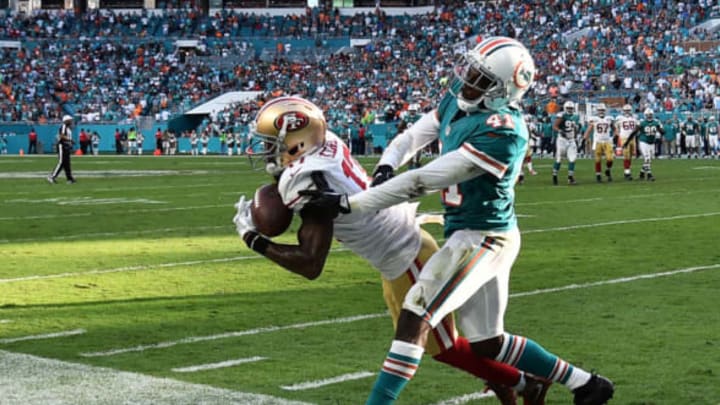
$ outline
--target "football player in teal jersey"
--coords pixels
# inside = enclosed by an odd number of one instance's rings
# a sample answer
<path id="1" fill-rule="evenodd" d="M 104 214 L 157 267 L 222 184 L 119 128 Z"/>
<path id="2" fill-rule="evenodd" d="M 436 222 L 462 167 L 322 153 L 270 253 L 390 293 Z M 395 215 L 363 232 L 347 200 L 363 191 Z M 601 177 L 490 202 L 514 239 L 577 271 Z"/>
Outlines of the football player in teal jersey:
<path id="1" fill-rule="evenodd" d="M 706 136 L 706 141 L 708 144 L 708 152 L 710 157 L 720 157 L 719 153 L 718 140 L 718 136 L 720 136 L 720 127 L 714 115 L 712 115 L 708 118 L 708 122 L 705 128 Z"/>
<path id="2" fill-rule="evenodd" d="M 578 148 L 578 135 L 581 128 L 580 120 L 579 116 L 575 113 L 575 104 L 571 101 L 566 101 L 563 106 L 563 111 L 557 115 L 553 123 L 553 129 L 558 135 L 556 144 L 555 159 L 553 166 L 553 184 L 558 185 L 558 174 L 561 166 L 562 158 L 566 157 L 568 161 L 568 184 L 575 185 L 576 181 L 574 176 L 575 162 L 577 158 Z"/>
<path id="3" fill-rule="evenodd" d="M 637 136 L 639 139 L 639 145 L 640 153 L 643 159 L 643 163 L 640 174 L 640 179 L 646 179 L 649 181 L 656 181 L 651 170 L 651 162 L 655 154 L 655 144 L 660 141 L 661 137 L 665 133 L 662 123 L 654 117 L 654 111 L 648 107 L 644 112 L 644 118 L 636 129 L 632 132 L 623 145 L 623 149 Z"/>
<path id="4" fill-rule="evenodd" d="M 613 396 L 614 386 L 607 378 L 583 370 L 552 354 L 533 340 L 505 332 L 504 315 L 508 300 L 510 270 L 520 250 L 520 234 L 514 209 L 514 189 L 528 144 L 528 131 L 519 103 L 534 80 L 535 65 L 527 49 L 516 40 L 504 37 L 489 37 L 464 54 L 455 68 L 455 80 L 435 110 L 425 115 L 411 128 L 396 137 L 383 155 L 374 174 L 374 186 L 351 196 L 326 190 L 306 190 L 302 195 L 310 198 L 307 206 L 347 214 L 373 212 L 436 190 L 442 190 L 446 243 L 428 261 L 417 282 L 406 294 L 393 342 L 367 401 L 369 405 L 393 404 L 418 369 L 428 332 L 447 314 L 454 312 L 476 355 L 514 365 L 520 369 L 566 386 L 574 394 L 574 404 L 603 405 Z M 442 145 L 441 156 L 419 169 L 411 170 L 393 177 L 394 170 L 409 160 L 415 152 L 434 139 L 439 139 Z"/>

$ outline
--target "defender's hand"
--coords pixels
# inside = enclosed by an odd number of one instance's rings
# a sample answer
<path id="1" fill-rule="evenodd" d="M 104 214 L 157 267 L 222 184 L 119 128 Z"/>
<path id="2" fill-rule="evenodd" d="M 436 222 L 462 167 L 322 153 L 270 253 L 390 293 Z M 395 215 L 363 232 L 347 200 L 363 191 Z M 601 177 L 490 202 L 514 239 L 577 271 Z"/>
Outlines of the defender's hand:
<path id="1" fill-rule="evenodd" d="M 256 231 L 255 225 L 252 220 L 250 208 L 252 204 L 252 200 L 246 200 L 245 196 L 241 196 L 239 200 L 235 205 L 236 210 L 236 214 L 233 219 L 234 224 L 235 223 L 237 232 L 240 237 L 244 238 L 247 233 L 251 231 Z"/>
<path id="2" fill-rule="evenodd" d="M 337 217 L 338 213 L 349 214 L 351 211 L 347 194 L 340 194 L 332 191 L 324 190 L 301 190 L 299 193 L 300 196 L 310 197 L 310 199 L 305 205 L 305 207 L 315 209 L 325 210 L 330 213 L 332 217 Z"/>
<path id="3" fill-rule="evenodd" d="M 375 170 L 373 174 L 373 179 L 371 183 L 371 187 L 377 186 L 394 177 L 394 170 L 392 166 L 388 165 L 379 165 Z"/>

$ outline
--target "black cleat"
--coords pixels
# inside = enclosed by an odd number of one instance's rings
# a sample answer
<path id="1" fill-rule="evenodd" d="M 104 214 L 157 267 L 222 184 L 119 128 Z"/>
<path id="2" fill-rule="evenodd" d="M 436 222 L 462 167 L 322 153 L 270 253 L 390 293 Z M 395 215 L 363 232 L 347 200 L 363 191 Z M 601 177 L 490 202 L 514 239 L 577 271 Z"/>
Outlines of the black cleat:
<path id="1" fill-rule="evenodd" d="M 571 185 L 576 185 L 577 183 L 574 178 L 574 176 L 568 176 L 568 184 Z"/>
<path id="2" fill-rule="evenodd" d="M 70 179 L 72 180 L 67 180 L 67 184 L 75 184 L 76 182 L 76 180 L 74 179 Z"/>
<path id="3" fill-rule="evenodd" d="M 593 374 L 588 382 L 584 385 L 578 388 L 573 391 L 575 405 L 601 405 L 606 404 L 608 400 L 612 398 L 614 393 L 614 386 L 612 382 L 606 378 L 597 374 Z"/>
<path id="4" fill-rule="evenodd" d="M 645 177 L 645 172 L 640 172 L 639 178 L 640 180 L 644 180 L 646 176 Z"/>
<path id="5" fill-rule="evenodd" d="M 607 181 L 609 182 L 612 182 L 612 177 L 610 169 L 606 169 L 605 172 L 605 176 L 607 177 Z"/>
<path id="6" fill-rule="evenodd" d="M 553 175 L 553 185 L 558 185 L 558 180 L 557 175 Z"/>
<path id="7" fill-rule="evenodd" d="M 632 181 L 633 179 L 631 175 L 629 174 L 625 174 L 624 177 L 625 180 L 628 181 Z"/>
<path id="8" fill-rule="evenodd" d="M 602 178 L 600 174 L 596 174 L 596 179 L 597 183 L 602 183 Z"/>
<path id="9" fill-rule="evenodd" d="M 45 179 L 51 184 L 55 184 L 57 183 L 55 179 L 53 177 L 49 176 Z"/>
<path id="10" fill-rule="evenodd" d="M 524 174 L 521 174 L 518 178 L 517 184 L 518 183 L 520 185 L 524 184 L 525 177 Z"/>
<path id="11" fill-rule="evenodd" d="M 647 181 L 655 182 L 654 181 L 656 180 L 654 176 L 650 173 L 648 173 L 647 177 Z"/>

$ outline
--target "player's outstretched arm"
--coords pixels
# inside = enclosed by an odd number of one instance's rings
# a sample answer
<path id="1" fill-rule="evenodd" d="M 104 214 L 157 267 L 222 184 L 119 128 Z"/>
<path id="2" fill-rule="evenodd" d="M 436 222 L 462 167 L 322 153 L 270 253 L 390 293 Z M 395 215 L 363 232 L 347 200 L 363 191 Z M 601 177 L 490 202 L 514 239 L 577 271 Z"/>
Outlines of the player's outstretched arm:
<path id="1" fill-rule="evenodd" d="M 420 150 L 437 138 L 440 125 L 437 116 L 437 111 L 434 110 L 425 114 L 410 128 L 397 135 L 386 149 L 378 163 L 378 167 L 385 165 L 389 166 L 395 169 L 402 166 L 406 163 Z"/>
<path id="2" fill-rule="evenodd" d="M 420 169 L 412 170 L 393 178 L 382 184 L 351 196 L 335 193 L 330 190 L 308 190 L 300 193 L 310 199 L 305 206 L 323 210 L 334 217 L 339 213 L 362 212 L 372 212 L 410 200 L 428 193 L 437 191 L 486 173 L 484 169 L 478 165 L 477 161 L 461 150 L 457 150 L 442 156 Z M 497 170 L 491 174 L 502 178 L 504 170 Z"/>

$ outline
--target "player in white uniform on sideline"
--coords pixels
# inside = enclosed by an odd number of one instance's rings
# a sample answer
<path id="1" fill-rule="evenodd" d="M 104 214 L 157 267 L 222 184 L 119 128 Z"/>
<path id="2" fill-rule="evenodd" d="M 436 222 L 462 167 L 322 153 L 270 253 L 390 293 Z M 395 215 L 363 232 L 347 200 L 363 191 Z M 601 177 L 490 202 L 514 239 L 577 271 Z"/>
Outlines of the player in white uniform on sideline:
<path id="1" fill-rule="evenodd" d="M 622 114 L 616 118 L 615 123 L 616 134 L 618 135 L 619 139 L 616 145 L 627 145 L 622 148 L 624 172 L 624 179 L 629 181 L 633 180 L 631 173 L 632 160 L 636 154 L 636 143 L 634 139 L 626 144 L 628 138 L 639 125 L 639 121 L 634 116 L 632 106 L 627 104 L 622 107 Z"/>
<path id="2" fill-rule="evenodd" d="M 594 152 L 596 180 L 598 183 L 602 182 L 601 166 L 603 154 L 605 156 L 606 166 L 605 174 L 608 182 L 612 181 L 611 169 L 613 164 L 614 155 L 614 151 L 611 134 L 612 124 L 612 119 L 606 115 L 607 109 L 604 104 L 600 104 L 597 108 L 597 115 L 589 119 L 589 124 L 584 136 L 586 142 L 589 142 L 589 136 L 593 133 L 592 148 Z"/>
<path id="3" fill-rule="evenodd" d="M 300 195 L 303 190 L 331 187 L 344 193 L 355 194 L 369 187 L 371 182 L 364 170 L 350 155 L 349 149 L 336 135 L 329 131 L 321 110 L 309 101 L 296 97 L 282 97 L 270 101 L 258 112 L 254 125 L 254 157 L 261 155 L 264 147 L 269 158 L 266 168 L 278 181 L 278 190 L 285 204 L 303 219 L 298 234 L 299 245 L 283 245 L 274 243 L 256 231 L 249 210 L 250 203 L 243 196 L 236 205 L 237 213 L 234 219 L 238 232 L 249 247 L 290 271 L 312 280 L 321 274 L 329 250 L 333 235 L 352 251 L 367 260 L 381 273 L 385 300 L 395 324 L 399 315 L 405 295 L 418 277 L 424 263 L 439 248 L 432 237 L 420 228 L 415 218 L 416 204 L 401 204 L 369 214 L 352 214 L 333 217 L 326 212 L 303 208 L 307 198 Z M 457 335 L 451 314 L 438 324 L 428 341 L 427 351 L 436 359 L 487 380 L 503 404 L 515 404 L 515 393 L 508 388 L 512 386 L 525 398 L 525 404 L 542 404 L 548 385 L 530 375 L 526 375 L 515 368 L 489 359 L 480 359 L 473 355 L 468 340 Z"/>

